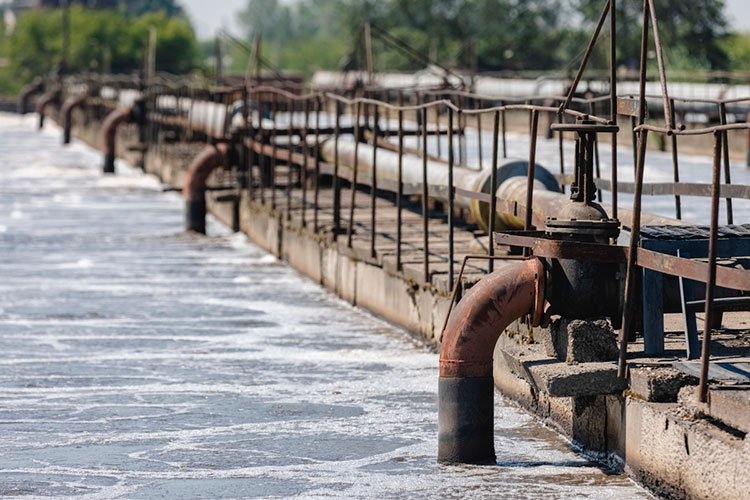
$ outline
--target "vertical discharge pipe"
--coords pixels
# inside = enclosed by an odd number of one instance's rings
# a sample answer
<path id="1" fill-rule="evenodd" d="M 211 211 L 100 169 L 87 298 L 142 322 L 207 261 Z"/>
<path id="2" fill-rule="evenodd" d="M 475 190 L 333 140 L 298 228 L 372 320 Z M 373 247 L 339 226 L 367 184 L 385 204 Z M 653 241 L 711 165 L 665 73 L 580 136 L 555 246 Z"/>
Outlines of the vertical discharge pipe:
<path id="1" fill-rule="evenodd" d="M 85 94 L 80 96 L 68 98 L 64 103 L 61 112 L 63 119 L 63 144 L 69 144 L 71 139 L 72 123 L 72 113 L 75 108 L 83 106 L 86 100 Z"/>
<path id="2" fill-rule="evenodd" d="M 514 320 L 532 313 L 534 326 L 541 322 L 545 295 L 545 270 L 541 260 L 534 258 L 528 260 L 507 262 L 473 286 L 451 313 L 444 333 L 440 356 L 438 439 L 438 461 L 442 463 L 495 464 L 493 419 L 494 411 L 493 351 L 499 337 Z"/>
<path id="3" fill-rule="evenodd" d="M 131 107 L 123 107 L 115 110 L 108 114 L 102 125 L 99 140 L 104 158 L 103 173 L 115 173 L 116 144 L 116 135 L 118 127 L 122 124 L 130 122 L 133 114 Z"/>
<path id="4" fill-rule="evenodd" d="M 192 161 L 187 170 L 183 186 L 183 195 L 185 199 L 185 231 L 194 231 L 202 234 L 206 234 L 206 203 L 205 198 L 206 182 L 210 174 L 214 169 L 228 165 L 227 157 L 228 147 L 226 143 L 215 145 L 209 145 Z"/>

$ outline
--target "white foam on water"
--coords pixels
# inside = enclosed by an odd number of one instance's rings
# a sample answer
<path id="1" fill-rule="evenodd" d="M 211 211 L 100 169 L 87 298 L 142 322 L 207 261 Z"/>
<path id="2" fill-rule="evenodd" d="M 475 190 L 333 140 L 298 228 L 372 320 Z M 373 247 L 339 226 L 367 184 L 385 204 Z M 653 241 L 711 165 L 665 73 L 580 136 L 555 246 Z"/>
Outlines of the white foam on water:
<path id="1" fill-rule="evenodd" d="M 49 125 L 40 133 L 34 131 L 35 119 L 0 114 L 0 350 L 0 431 L 4 437 L 0 458 L 0 493 L 9 498 L 295 498 L 299 499 L 464 498 L 570 498 L 615 499 L 645 498 L 649 495 L 621 475 L 607 474 L 577 454 L 558 436 L 497 396 L 495 408 L 497 467 L 437 466 L 437 355 L 398 329 L 342 301 L 210 218 L 208 239 L 181 233 L 183 203 L 174 193 L 159 193 L 159 181 L 118 163 L 118 176 L 103 178 L 99 154 L 79 143 L 63 149 L 59 129 Z M 12 219 L 12 210 L 24 211 L 23 220 Z"/>

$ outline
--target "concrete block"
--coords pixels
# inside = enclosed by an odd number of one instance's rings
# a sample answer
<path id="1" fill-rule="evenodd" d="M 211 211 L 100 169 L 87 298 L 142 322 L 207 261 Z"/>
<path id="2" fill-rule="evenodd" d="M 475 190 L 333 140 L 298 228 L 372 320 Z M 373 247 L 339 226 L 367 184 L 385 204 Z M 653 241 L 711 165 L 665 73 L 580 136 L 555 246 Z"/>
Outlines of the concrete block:
<path id="1" fill-rule="evenodd" d="M 287 227 L 284 231 L 282 238 L 283 243 L 282 248 L 283 258 L 287 260 L 291 266 L 317 282 L 321 282 L 321 254 L 323 250 L 319 244 L 315 241 L 306 236 L 306 234 L 296 229 Z"/>
<path id="2" fill-rule="evenodd" d="M 629 369 L 630 378 L 629 385 L 630 391 L 644 400 L 655 402 L 676 402 L 678 394 L 681 388 L 687 385 L 696 385 L 698 380 L 669 366 L 640 366 L 636 364 L 630 364 Z"/>
<path id="3" fill-rule="evenodd" d="M 607 320 L 572 320 L 564 318 L 553 321 L 549 328 L 549 336 L 542 339 L 549 356 L 571 363 L 581 362 L 608 361 L 616 360 L 618 356 L 618 349 L 615 332 Z"/>
<path id="4" fill-rule="evenodd" d="M 746 434 L 750 432 L 750 388 L 746 387 L 718 386 L 711 386 L 709 390 L 709 400 L 706 404 L 698 401 L 698 387 L 686 387 L 681 390 L 678 397 L 680 404 L 693 414 L 699 417 L 708 417 L 715 420 L 740 433 Z"/>

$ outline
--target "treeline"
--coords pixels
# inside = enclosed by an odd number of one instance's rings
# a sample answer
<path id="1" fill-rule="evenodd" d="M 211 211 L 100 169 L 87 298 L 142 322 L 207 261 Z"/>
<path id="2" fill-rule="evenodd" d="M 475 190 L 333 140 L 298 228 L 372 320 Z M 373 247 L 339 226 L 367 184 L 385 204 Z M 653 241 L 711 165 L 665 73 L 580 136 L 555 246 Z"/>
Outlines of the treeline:
<path id="1" fill-rule="evenodd" d="M 332 69 L 352 61 L 365 65 L 359 28 L 367 21 L 387 29 L 390 34 L 406 42 L 422 53 L 450 66 L 481 71 L 557 70 L 576 67 L 606 2 L 602 0 L 299 0 L 292 2 L 277 0 L 250 0 L 239 16 L 247 40 L 251 40 L 256 32 L 262 32 L 264 44 L 263 54 L 281 68 L 292 69 L 308 73 L 317 69 Z M 659 26 L 669 68 L 683 71 L 748 70 L 750 42 L 747 37 L 728 33 L 723 0 L 692 0 L 688 2 L 656 2 Z M 618 62 L 629 69 L 638 66 L 643 1 L 637 0 L 619 0 L 618 5 Z M 424 67 L 404 56 L 402 52 L 375 38 L 373 51 L 375 67 L 379 70 L 416 70 Z M 608 58 L 608 29 L 606 28 L 591 62 L 592 67 L 606 69 Z M 234 48 L 232 69 L 242 71 L 248 55 Z"/>
<path id="2" fill-rule="evenodd" d="M 188 73 L 201 65 L 199 46 L 190 22 L 181 14 L 181 10 L 173 11 L 176 15 L 170 15 L 163 2 L 133 1 L 132 12 L 146 12 L 139 15 L 130 14 L 127 9 L 91 9 L 76 5 L 70 7 L 70 41 L 68 67 L 71 72 L 89 71 L 111 73 L 127 73 L 143 69 L 148 43 L 150 27 L 155 27 L 157 32 L 156 58 L 158 70 L 174 73 Z M 12 95 L 34 78 L 57 71 L 62 55 L 63 48 L 62 9 L 34 9 L 22 13 L 10 34 L 0 36 L 0 94 Z M 159 10 L 149 13 L 149 6 Z"/>

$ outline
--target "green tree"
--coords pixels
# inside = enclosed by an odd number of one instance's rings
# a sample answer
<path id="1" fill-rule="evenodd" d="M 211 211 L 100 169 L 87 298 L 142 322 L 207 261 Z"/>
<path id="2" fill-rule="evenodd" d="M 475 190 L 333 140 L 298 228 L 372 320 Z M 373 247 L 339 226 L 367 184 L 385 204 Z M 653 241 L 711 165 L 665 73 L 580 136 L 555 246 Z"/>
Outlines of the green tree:
<path id="1" fill-rule="evenodd" d="M 90 9 L 75 5 L 70 12 L 70 57 L 68 62 L 70 71 L 104 70 L 118 73 L 135 71 L 143 68 L 148 40 L 148 32 L 151 25 L 157 28 L 156 70 L 177 73 L 184 73 L 196 67 L 198 56 L 198 47 L 192 28 L 186 19 L 167 16 L 165 10 L 133 18 L 121 11 Z M 13 33 L 5 39 L 0 47 L 0 54 L 9 61 L 9 65 L 0 71 L 0 92 L 14 92 L 36 76 L 50 73 L 62 58 L 62 12 L 58 9 L 39 9 L 26 12 L 21 16 Z"/>
<path id="2" fill-rule="evenodd" d="M 727 30 L 727 24 L 724 14 L 724 0 L 692 0 L 688 2 L 665 1 L 655 2 L 658 25 L 666 62 L 670 68 L 683 70 L 710 69 L 726 69 L 729 61 L 721 42 Z M 640 45 L 643 9 L 643 2 L 637 0 L 617 1 L 618 62 L 631 68 L 638 68 L 640 59 Z M 586 20 L 586 27 L 592 29 L 605 4 L 604 0 L 577 0 L 577 7 Z M 653 47 L 653 35 L 650 27 L 650 46 Z"/>
<path id="3" fill-rule="evenodd" d="M 181 5 L 175 0 L 124 0 L 123 3 L 128 14 L 135 16 L 139 16 L 146 13 L 164 11 L 169 17 L 184 17 L 185 13 Z"/>

